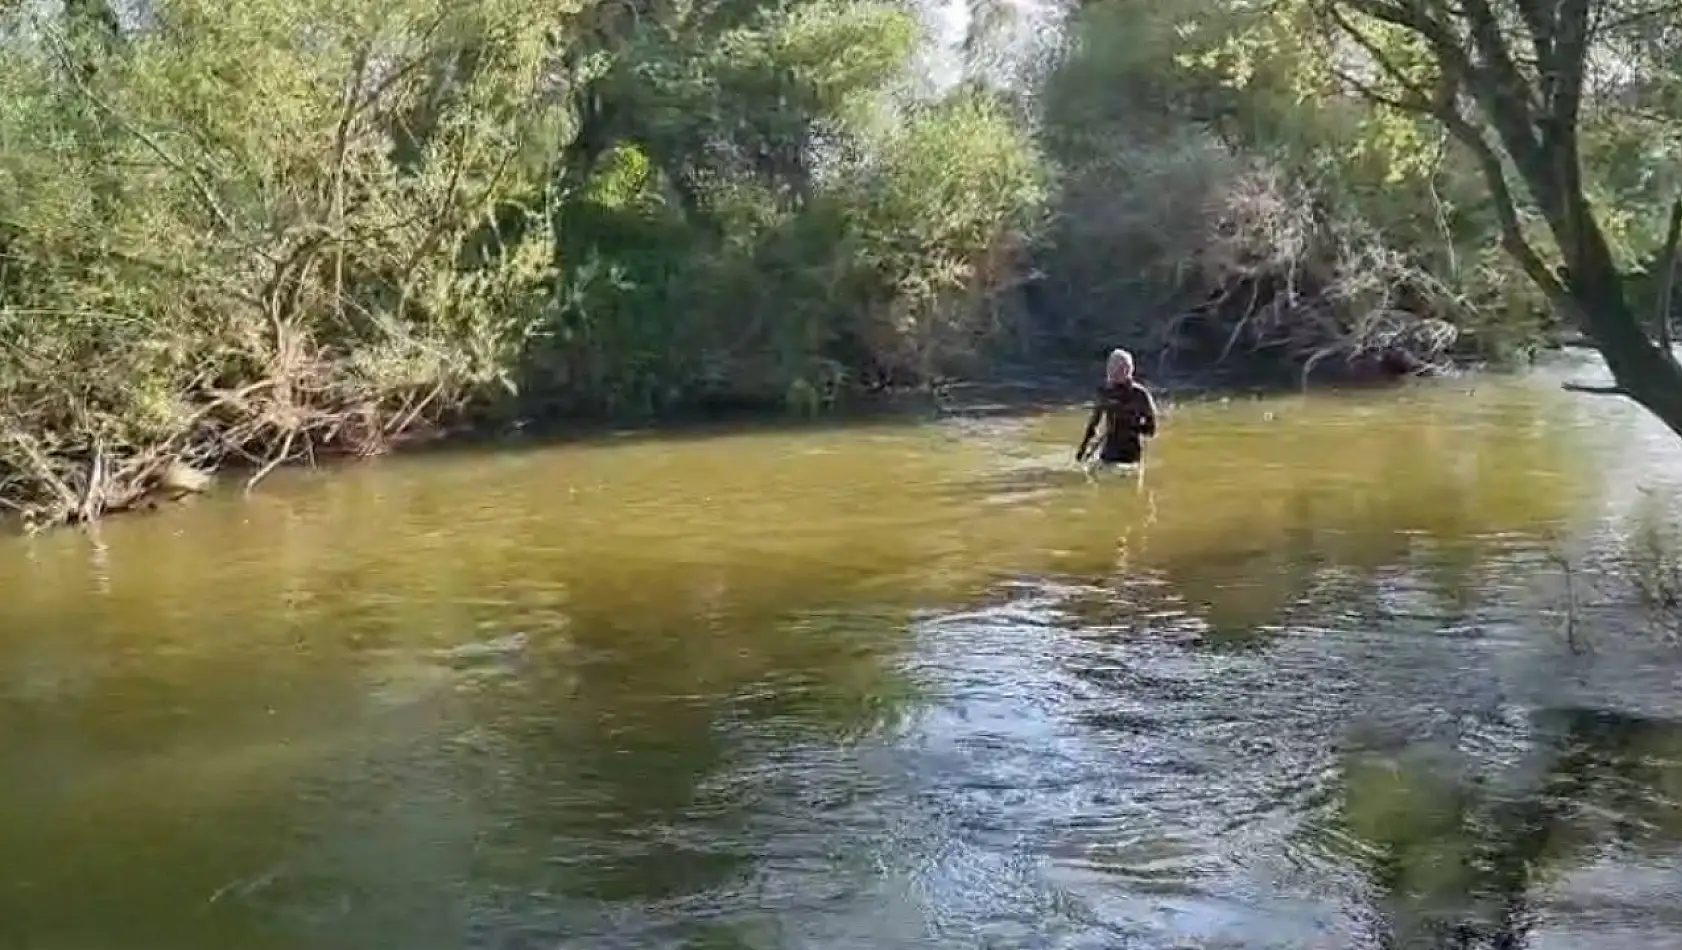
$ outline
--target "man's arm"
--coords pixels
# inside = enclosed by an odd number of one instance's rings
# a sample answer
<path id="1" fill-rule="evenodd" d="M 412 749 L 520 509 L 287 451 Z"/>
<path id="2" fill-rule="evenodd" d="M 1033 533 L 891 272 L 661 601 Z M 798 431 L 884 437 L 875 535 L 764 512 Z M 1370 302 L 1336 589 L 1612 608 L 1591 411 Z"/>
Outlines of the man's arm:
<path id="1" fill-rule="evenodd" d="M 1095 434 L 1102 415 L 1102 406 L 1095 404 L 1088 419 L 1076 456 L 1077 461 L 1084 461 L 1090 444 Z"/>
<path id="2" fill-rule="evenodd" d="M 1140 434 L 1149 437 L 1154 436 L 1157 432 L 1157 409 L 1152 394 L 1147 390 L 1141 389 L 1143 413 L 1140 422 Z"/>

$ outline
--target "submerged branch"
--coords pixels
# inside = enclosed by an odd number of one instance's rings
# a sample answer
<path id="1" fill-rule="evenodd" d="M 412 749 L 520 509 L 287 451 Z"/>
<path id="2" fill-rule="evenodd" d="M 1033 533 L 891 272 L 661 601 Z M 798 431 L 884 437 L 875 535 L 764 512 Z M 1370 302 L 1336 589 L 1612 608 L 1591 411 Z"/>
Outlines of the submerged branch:
<path id="1" fill-rule="evenodd" d="M 1631 394 L 1623 387 L 1615 385 L 1604 385 L 1584 384 L 1567 381 L 1561 384 L 1562 389 L 1571 392 L 1598 395 L 1621 396 L 1627 397 Z"/>

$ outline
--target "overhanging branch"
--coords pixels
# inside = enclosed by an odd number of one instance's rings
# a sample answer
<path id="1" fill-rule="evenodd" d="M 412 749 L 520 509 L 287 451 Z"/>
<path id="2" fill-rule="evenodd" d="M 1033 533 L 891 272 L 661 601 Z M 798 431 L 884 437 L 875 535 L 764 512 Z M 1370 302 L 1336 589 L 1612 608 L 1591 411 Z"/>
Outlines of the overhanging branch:
<path id="1" fill-rule="evenodd" d="M 1434 47 L 1441 71 L 1438 90 L 1428 93 L 1385 53 L 1379 44 L 1346 17 L 1335 0 L 1321 7 L 1343 34 L 1363 49 L 1381 71 L 1403 91 L 1400 95 L 1389 95 L 1356 78 L 1345 75 L 1340 77 L 1361 95 L 1383 106 L 1431 117 L 1442 123 L 1451 136 L 1471 151 L 1490 190 L 1491 200 L 1502 233 L 1502 245 L 1557 308 L 1581 327 L 1587 328 L 1580 309 L 1523 233 L 1515 201 L 1501 160 L 1482 132 L 1461 113 L 1458 101 L 1466 62 L 1463 52 L 1454 44 L 1445 27 L 1413 9 L 1383 0 L 1348 0 L 1349 5 L 1379 19 L 1413 30 Z"/>

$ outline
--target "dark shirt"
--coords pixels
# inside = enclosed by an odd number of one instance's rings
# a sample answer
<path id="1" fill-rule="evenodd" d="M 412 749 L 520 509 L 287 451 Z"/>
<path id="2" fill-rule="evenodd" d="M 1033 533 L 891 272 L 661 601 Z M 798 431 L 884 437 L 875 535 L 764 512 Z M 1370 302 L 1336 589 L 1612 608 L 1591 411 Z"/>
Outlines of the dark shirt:
<path id="1" fill-rule="evenodd" d="M 1083 458 L 1100 423 L 1104 423 L 1104 436 L 1099 448 L 1099 458 L 1105 463 L 1137 464 L 1143 457 L 1143 438 L 1156 435 L 1157 427 L 1156 411 L 1153 398 L 1147 389 L 1135 382 L 1130 381 L 1119 385 L 1106 385 L 1099 390 L 1081 442 L 1080 454 Z"/>

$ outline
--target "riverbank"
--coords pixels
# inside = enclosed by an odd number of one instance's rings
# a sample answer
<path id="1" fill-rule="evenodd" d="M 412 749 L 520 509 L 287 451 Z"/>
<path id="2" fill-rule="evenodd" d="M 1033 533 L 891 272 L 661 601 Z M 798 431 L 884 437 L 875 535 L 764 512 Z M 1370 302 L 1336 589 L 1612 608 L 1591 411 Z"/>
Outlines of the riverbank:
<path id="1" fill-rule="evenodd" d="M 560 444 L 590 444 L 664 438 L 676 435 L 730 435 L 753 431 L 837 429 L 874 425 L 887 420 L 917 421 L 950 418 L 1022 417 L 1050 413 L 1088 402 L 1102 370 L 1101 362 L 1066 359 L 995 367 L 990 371 L 928 384 L 852 391 L 820 413 L 803 413 L 775 400 L 706 406 L 683 405 L 635 419 L 588 416 L 517 420 L 483 427 L 466 426 L 446 429 L 396 448 L 403 454 L 448 453 Z M 1291 383 L 1277 374 L 1259 374 L 1229 369 L 1153 376 L 1143 372 L 1140 378 L 1166 405 L 1209 399 L 1260 398 L 1310 390 L 1368 389 L 1405 385 L 1403 378 L 1352 378 Z M 340 456 L 336 463 L 354 461 Z"/>
<path id="2" fill-rule="evenodd" d="M 798 412 L 787 403 L 771 400 L 679 405 L 634 419 L 587 415 L 537 419 L 487 415 L 451 424 L 415 429 L 390 442 L 375 456 L 441 454 L 517 449 L 556 444 L 589 444 L 701 434 L 729 435 L 756 430 L 831 428 L 842 430 L 892 419 L 989 418 L 1045 414 L 1088 401 L 1102 362 L 1064 358 L 1000 364 L 967 377 L 944 379 L 931 384 L 848 391 L 822 412 Z M 1152 375 L 1147 361 L 1140 376 L 1166 406 L 1207 399 L 1260 398 L 1308 389 L 1319 391 L 1401 385 L 1405 377 L 1373 373 L 1289 379 L 1284 374 L 1229 367 Z M 102 517 L 161 511 L 203 493 L 255 489 L 272 472 L 296 467 L 335 468 L 354 465 L 371 456 L 365 453 L 324 451 L 299 455 L 279 465 L 237 461 L 209 470 L 179 464 L 162 472 L 153 487 L 130 502 L 101 512 Z M 26 532 L 90 521 L 72 516 L 55 522 L 11 517 L 9 526 Z"/>

